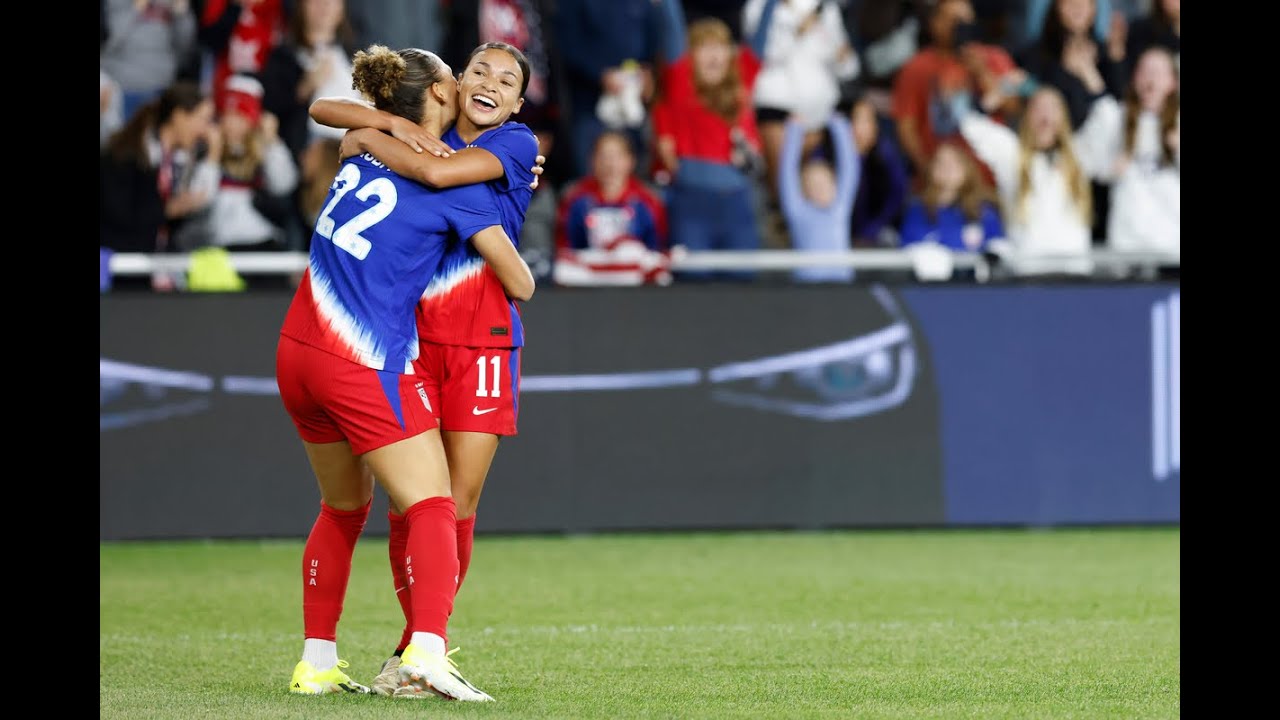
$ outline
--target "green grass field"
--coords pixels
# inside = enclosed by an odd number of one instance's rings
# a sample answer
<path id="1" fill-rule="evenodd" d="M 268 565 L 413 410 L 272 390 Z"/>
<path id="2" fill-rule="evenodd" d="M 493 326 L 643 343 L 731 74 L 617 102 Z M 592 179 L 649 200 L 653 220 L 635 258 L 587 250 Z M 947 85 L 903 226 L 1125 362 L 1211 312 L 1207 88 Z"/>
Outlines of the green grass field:
<path id="1" fill-rule="evenodd" d="M 1180 713 L 1180 532 L 1176 529 L 1109 530 L 681 534 L 480 538 L 453 616 L 450 639 L 466 677 L 498 700 L 493 705 L 402 700 L 370 696 L 292 697 L 285 688 L 302 647 L 300 541 L 101 544 L 100 704 L 102 718 L 390 718 L 411 716 L 517 718 L 1177 718 Z M 364 538 L 359 546 L 339 635 L 339 650 L 355 680 L 368 683 L 397 640 L 402 621 L 390 581 L 385 538 Z"/>

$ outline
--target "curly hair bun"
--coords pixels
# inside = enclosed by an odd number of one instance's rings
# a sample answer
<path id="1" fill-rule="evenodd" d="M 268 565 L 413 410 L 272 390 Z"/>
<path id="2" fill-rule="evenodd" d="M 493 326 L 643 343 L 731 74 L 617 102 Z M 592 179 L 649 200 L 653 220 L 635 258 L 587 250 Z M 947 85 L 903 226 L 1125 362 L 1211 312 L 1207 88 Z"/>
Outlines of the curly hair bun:
<path id="1" fill-rule="evenodd" d="M 408 69 L 405 59 L 385 45 L 372 45 L 366 50 L 357 51 L 353 59 L 352 87 L 377 104 L 391 102 Z"/>

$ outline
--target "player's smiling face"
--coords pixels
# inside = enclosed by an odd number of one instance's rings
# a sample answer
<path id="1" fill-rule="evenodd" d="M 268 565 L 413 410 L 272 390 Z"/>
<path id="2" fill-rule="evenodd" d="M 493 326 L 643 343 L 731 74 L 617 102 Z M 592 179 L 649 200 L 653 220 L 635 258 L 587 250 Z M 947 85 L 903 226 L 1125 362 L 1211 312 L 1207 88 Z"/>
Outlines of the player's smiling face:
<path id="1" fill-rule="evenodd" d="M 512 55 L 502 50 L 490 49 L 479 53 L 471 60 L 459 81 L 459 103 L 462 111 L 472 123 L 481 128 L 503 124 L 513 113 L 518 112 L 524 101 L 520 96 L 523 79 L 521 68 Z"/>

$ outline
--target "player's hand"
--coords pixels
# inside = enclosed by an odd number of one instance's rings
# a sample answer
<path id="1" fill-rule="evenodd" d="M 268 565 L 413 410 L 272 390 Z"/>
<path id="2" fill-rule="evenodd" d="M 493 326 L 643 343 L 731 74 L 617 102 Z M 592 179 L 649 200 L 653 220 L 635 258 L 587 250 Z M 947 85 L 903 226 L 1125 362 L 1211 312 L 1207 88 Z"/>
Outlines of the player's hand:
<path id="1" fill-rule="evenodd" d="M 421 153 L 425 151 L 439 157 L 448 157 L 455 152 L 438 138 L 427 132 L 420 126 L 405 118 L 395 116 L 391 124 L 391 132 L 392 136 L 413 148 L 416 152 Z"/>
<path id="2" fill-rule="evenodd" d="M 544 171 L 543 165 L 545 164 L 546 158 L 542 155 L 536 156 L 535 165 L 531 170 L 535 177 L 530 186 L 530 188 L 536 190 L 539 185 L 540 177 Z"/>
<path id="3" fill-rule="evenodd" d="M 339 151 L 340 161 L 344 161 L 349 158 L 365 152 L 362 137 L 369 132 L 379 132 L 368 128 L 361 128 L 349 130 L 345 132 L 340 142 Z"/>

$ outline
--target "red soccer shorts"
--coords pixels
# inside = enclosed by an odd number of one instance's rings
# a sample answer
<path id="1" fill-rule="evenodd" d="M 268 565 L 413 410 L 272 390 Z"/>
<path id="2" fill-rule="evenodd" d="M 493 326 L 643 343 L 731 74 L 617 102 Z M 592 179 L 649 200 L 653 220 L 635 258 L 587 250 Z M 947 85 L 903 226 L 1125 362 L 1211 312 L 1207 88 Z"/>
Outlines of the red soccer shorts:
<path id="1" fill-rule="evenodd" d="M 377 370 L 348 360 L 282 335 L 277 348 L 277 381 L 283 403 L 304 441 L 314 443 L 349 442 L 353 453 L 359 455 L 438 427 L 439 423 L 431 407 L 424 379 L 416 376 Z"/>
<path id="2" fill-rule="evenodd" d="M 516 436 L 519 401 L 520 361 L 521 348 L 491 348 L 445 345 L 422 341 L 419 356 L 415 363 L 415 372 L 438 381 L 438 388 L 427 388 L 434 403 L 438 397 L 437 413 L 444 431 L 480 432 L 506 436 Z"/>

